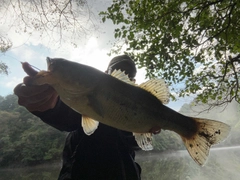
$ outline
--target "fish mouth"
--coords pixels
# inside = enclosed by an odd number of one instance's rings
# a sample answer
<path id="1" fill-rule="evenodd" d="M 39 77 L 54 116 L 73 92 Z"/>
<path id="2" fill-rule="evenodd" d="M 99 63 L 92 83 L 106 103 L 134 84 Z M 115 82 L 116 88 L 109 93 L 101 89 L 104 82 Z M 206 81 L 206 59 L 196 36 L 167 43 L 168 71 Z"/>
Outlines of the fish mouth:
<path id="1" fill-rule="evenodd" d="M 52 59 L 48 57 L 46 58 L 48 69 L 48 71 L 52 71 L 53 69 L 53 65 L 54 63 L 53 59 Z"/>

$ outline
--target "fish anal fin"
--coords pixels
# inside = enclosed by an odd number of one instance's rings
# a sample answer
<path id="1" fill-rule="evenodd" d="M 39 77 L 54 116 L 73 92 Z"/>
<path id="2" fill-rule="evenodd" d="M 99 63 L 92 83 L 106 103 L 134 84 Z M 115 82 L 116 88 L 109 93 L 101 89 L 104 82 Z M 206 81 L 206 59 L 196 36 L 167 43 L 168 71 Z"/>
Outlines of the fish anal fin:
<path id="1" fill-rule="evenodd" d="M 152 134 L 150 133 L 133 133 L 133 134 L 135 137 L 135 139 L 139 147 L 143 150 L 148 151 L 153 149 L 152 143 L 153 137 L 152 139 Z"/>
<path id="2" fill-rule="evenodd" d="M 85 134 L 90 135 L 94 133 L 97 128 L 98 128 L 99 122 L 90 118 L 86 116 L 82 115 L 82 126 L 85 133 Z"/>
<path id="3" fill-rule="evenodd" d="M 189 153 L 195 162 L 202 166 L 204 165 L 206 161 L 209 154 L 210 147 L 215 144 L 217 144 L 222 141 L 226 139 L 229 133 L 231 128 L 227 124 L 217 121 L 205 119 L 193 118 L 197 123 L 198 125 L 198 130 L 196 134 L 190 138 L 186 138 L 182 137 L 182 138 Z"/>
<path id="4" fill-rule="evenodd" d="M 111 73 L 111 77 L 112 76 L 124 82 L 135 86 L 136 84 L 132 81 L 130 80 L 127 74 L 125 74 L 125 72 L 120 70 L 116 70 L 116 69 Z"/>
<path id="5" fill-rule="evenodd" d="M 149 80 L 139 85 L 139 87 L 149 92 L 158 98 L 163 104 L 167 104 L 169 101 L 169 96 L 170 96 L 168 87 L 164 80 L 162 79 L 153 79 Z"/>

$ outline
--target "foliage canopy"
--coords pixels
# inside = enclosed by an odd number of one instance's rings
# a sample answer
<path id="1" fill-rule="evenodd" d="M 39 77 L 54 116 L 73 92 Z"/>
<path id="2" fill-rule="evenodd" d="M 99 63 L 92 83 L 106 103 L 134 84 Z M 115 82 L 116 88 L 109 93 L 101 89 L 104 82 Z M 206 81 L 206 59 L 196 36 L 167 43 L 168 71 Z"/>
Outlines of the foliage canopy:
<path id="1" fill-rule="evenodd" d="M 240 35 L 240 21 L 239 17 L 240 11 L 240 4 L 238 0 L 233 0 L 229 1 L 225 0 L 202 0 L 198 1 L 182 0 L 170 1 L 160 0 L 113 0 L 112 4 L 105 12 L 101 12 L 103 23 L 109 18 L 115 24 L 119 25 L 115 30 L 115 37 L 117 41 L 111 53 L 119 52 L 127 44 L 125 52 L 133 57 L 140 67 L 146 67 L 148 77 L 152 77 L 156 76 L 164 78 L 172 88 L 170 89 L 181 97 L 192 94 L 196 94 L 199 101 L 206 102 L 211 102 L 209 106 L 221 105 L 230 102 L 234 99 L 240 103 L 240 88 L 239 84 L 240 66 L 240 42 L 238 38 Z"/>
<path id="2" fill-rule="evenodd" d="M 68 41 L 69 43 L 73 43 L 72 41 L 77 38 L 86 36 L 90 31 L 90 29 L 94 28 L 94 24 L 92 20 L 93 16 L 89 7 L 86 0 L 31 0 L 27 1 L 11 0 L 3 0 L 0 7 L 1 23 L 4 24 L 3 29 L 4 34 L 0 34 L 0 47 L 11 45 L 11 38 L 7 38 L 8 36 L 8 32 L 4 31 L 7 27 L 9 32 L 12 28 L 17 33 L 21 34 L 25 33 L 29 35 L 29 37 L 33 35 L 36 37 L 39 36 L 40 38 L 39 40 L 43 39 L 55 42 L 61 44 L 62 41 Z M 2 48 L 4 53 L 6 48 Z"/>
<path id="3" fill-rule="evenodd" d="M 93 22 L 93 15 L 89 6 L 86 0 L 30 0 L 26 1 L 12 0 L 2 0 L 0 8 L 0 26 L 1 30 L 0 35 L 0 53 L 4 53 L 10 49 L 14 44 L 15 39 L 12 39 L 12 31 L 18 34 L 26 34 L 26 42 L 32 35 L 35 42 L 39 43 L 40 40 L 47 44 L 54 45 L 61 45 L 63 41 L 68 43 L 75 47 L 79 44 L 75 41 L 85 37 L 97 28 Z M 0 61 L 0 74 L 8 74 L 8 67 L 5 63 Z"/>
<path id="4" fill-rule="evenodd" d="M 4 62 L 0 62 L 0 74 L 8 74 L 8 67 Z"/>
<path id="5" fill-rule="evenodd" d="M 45 162 L 57 160 L 60 160 L 66 134 L 55 129 L 44 123 L 35 116 L 26 110 L 25 108 L 18 105 L 18 100 L 17 96 L 13 95 L 9 95 L 5 97 L 0 96 L 0 122 L 1 126 L 0 131 L 0 166 L 7 166 L 30 165 L 39 164 Z"/>

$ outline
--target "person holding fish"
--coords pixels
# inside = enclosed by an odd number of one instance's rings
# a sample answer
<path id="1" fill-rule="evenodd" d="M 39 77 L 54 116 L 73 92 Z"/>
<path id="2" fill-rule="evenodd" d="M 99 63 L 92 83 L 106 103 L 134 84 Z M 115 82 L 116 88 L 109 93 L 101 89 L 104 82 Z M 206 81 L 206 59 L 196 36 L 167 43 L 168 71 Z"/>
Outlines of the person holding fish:
<path id="1" fill-rule="evenodd" d="M 81 123 L 83 115 L 77 112 L 68 106 L 60 99 L 58 94 L 52 86 L 46 84 L 37 86 L 30 83 L 33 78 L 37 73 L 28 63 L 23 63 L 23 69 L 29 75 L 24 78 L 23 82 L 15 87 L 14 92 L 19 97 L 19 104 L 25 107 L 29 111 L 40 118 L 44 122 L 61 131 L 71 132 L 67 136 L 63 153 L 63 164 L 58 180 L 82 179 L 87 180 L 91 179 L 102 180 L 140 180 L 141 168 L 134 160 L 135 156 L 135 150 L 139 149 L 132 133 L 114 128 L 104 124 L 100 123 L 94 133 L 86 135 L 87 130 L 82 128 Z M 121 56 L 117 56 L 111 60 L 107 69 L 106 73 L 110 74 L 115 70 L 120 70 L 125 72 L 133 83 L 136 72 L 135 64 L 130 57 L 126 55 Z M 154 129 L 154 133 L 160 133 L 160 127 Z"/>
<path id="2" fill-rule="evenodd" d="M 51 58 L 47 57 L 48 70 L 38 72 L 37 74 L 23 64 L 24 69 L 30 76 L 24 79 L 24 85 L 20 85 L 16 87 L 15 92 L 19 97 L 19 103 L 24 106 L 47 123 L 61 130 L 73 131 L 67 139 L 65 148 L 63 154 L 63 166 L 59 179 L 68 176 L 74 179 L 140 179 L 140 168 L 134 161 L 134 147 L 139 146 L 142 150 L 153 150 L 153 135 L 160 132 L 161 129 L 173 131 L 181 137 L 185 146 L 193 160 L 202 167 L 206 162 L 211 146 L 220 142 L 226 139 L 231 129 L 229 125 L 215 120 L 193 117 L 189 117 L 179 113 L 166 106 L 169 101 L 169 92 L 168 87 L 163 79 L 152 78 L 138 85 L 133 82 L 136 72 L 136 66 L 128 56 L 124 55 L 113 58 L 108 67 L 107 73 L 104 73 L 92 67 L 60 58 Z M 35 91 L 36 86 L 42 86 Z M 44 96 L 46 91 L 49 96 Z"/>

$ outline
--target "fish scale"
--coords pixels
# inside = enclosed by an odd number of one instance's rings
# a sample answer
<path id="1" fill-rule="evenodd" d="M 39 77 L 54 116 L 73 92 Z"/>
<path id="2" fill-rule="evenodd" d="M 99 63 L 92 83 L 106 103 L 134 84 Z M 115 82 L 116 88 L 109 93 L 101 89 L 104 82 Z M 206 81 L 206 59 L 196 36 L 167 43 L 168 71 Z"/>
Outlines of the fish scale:
<path id="1" fill-rule="evenodd" d="M 173 131 L 180 135 L 190 155 L 197 164 L 202 165 L 206 162 L 209 152 L 211 146 L 220 142 L 227 138 L 231 128 L 227 124 L 218 121 L 185 116 L 171 109 L 164 105 L 169 101 L 169 96 L 168 87 L 163 79 L 152 79 L 138 86 L 129 80 L 127 75 L 120 71 L 115 71 L 110 75 L 104 73 L 94 68 L 85 65 L 59 58 L 52 59 L 47 57 L 48 67 L 48 71 L 40 71 L 37 75 L 32 78 L 32 85 L 39 85 L 48 84 L 55 89 L 65 104 L 76 111 L 82 114 L 82 124 L 84 132 L 89 136 L 97 129 L 99 122 L 113 127 L 119 129 L 132 132 L 139 146 L 144 150 L 149 150 L 153 149 L 152 140 L 152 136 L 157 130 L 162 129 Z"/>

